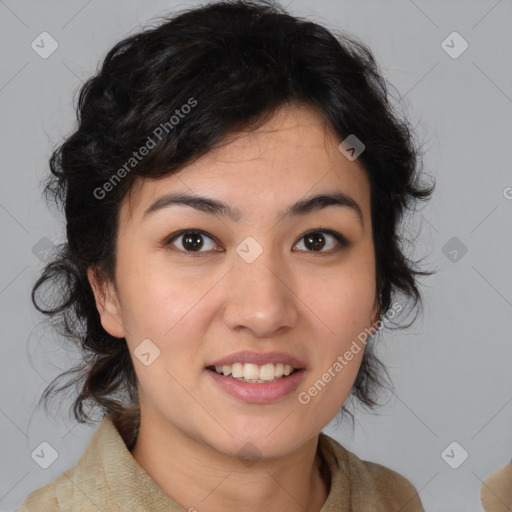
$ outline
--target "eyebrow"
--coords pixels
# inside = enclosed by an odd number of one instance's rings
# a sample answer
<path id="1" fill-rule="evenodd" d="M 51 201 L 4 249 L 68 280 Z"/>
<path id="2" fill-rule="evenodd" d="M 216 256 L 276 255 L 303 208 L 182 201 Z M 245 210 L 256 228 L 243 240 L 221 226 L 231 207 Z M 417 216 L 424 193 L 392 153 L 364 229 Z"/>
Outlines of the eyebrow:
<path id="1" fill-rule="evenodd" d="M 239 221 L 242 217 L 241 211 L 218 200 L 202 196 L 191 195 L 186 193 L 178 193 L 176 194 L 165 194 L 158 199 L 146 209 L 143 215 L 143 220 L 153 213 L 162 209 L 175 205 L 189 206 L 195 209 L 209 214 L 225 216 L 235 221 Z M 309 197 L 298 201 L 287 208 L 284 212 L 280 212 L 278 216 L 284 219 L 296 216 L 300 216 L 309 214 L 331 206 L 343 207 L 351 209 L 356 213 L 362 226 L 363 224 L 363 215 L 362 210 L 358 203 L 352 198 L 346 194 L 340 191 L 333 193 L 325 193 Z"/>

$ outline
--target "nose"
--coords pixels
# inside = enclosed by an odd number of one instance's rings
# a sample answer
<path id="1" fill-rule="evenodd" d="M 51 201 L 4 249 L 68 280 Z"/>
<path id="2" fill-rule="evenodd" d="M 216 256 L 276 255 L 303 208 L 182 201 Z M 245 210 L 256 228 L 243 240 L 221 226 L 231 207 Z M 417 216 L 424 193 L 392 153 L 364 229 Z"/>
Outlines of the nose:
<path id="1" fill-rule="evenodd" d="M 253 261 L 249 263 L 239 256 L 235 256 L 233 266 L 227 277 L 226 288 L 226 304 L 224 310 L 224 322 L 232 330 L 241 331 L 245 330 L 253 337 L 264 338 L 274 336 L 294 327 L 299 317 L 298 306 L 300 302 L 293 287 L 293 278 L 290 271 L 281 261 L 280 265 L 272 251 L 263 250 L 261 254 Z"/>

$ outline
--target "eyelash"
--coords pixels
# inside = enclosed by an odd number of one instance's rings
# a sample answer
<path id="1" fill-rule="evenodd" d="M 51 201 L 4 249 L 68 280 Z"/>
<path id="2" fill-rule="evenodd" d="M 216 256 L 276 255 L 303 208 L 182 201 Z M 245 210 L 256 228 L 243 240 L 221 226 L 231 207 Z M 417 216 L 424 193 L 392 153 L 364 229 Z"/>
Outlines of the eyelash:
<path id="1" fill-rule="evenodd" d="M 342 235 L 336 231 L 328 230 L 322 230 L 319 229 L 315 230 L 311 230 L 300 237 L 299 241 L 304 239 L 309 235 L 318 233 L 330 235 L 337 241 L 339 246 L 337 249 L 328 251 L 312 251 L 308 250 L 299 252 L 307 252 L 315 256 L 328 255 L 333 254 L 339 250 L 350 247 L 351 243 Z M 185 229 L 173 234 L 162 242 L 162 246 L 165 247 L 171 246 L 174 241 L 186 234 L 199 234 L 208 238 L 215 242 L 215 238 L 203 231 L 195 229 Z M 184 251 L 180 249 L 173 248 L 174 251 L 184 254 L 188 256 L 197 257 L 204 253 L 207 253 L 211 251 L 201 251 L 197 252 L 189 251 Z"/>

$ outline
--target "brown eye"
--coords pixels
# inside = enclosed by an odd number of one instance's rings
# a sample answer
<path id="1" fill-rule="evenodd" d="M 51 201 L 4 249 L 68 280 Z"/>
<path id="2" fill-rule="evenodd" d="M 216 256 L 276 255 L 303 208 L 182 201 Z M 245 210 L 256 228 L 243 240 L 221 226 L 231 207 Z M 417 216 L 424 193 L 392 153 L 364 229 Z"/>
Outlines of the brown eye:
<path id="1" fill-rule="evenodd" d="M 319 250 L 323 249 L 326 243 L 326 237 L 321 233 L 314 233 L 308 235 L 304 237 L 305 245 L 308 249 Z"/>
<path id="2" fill-rule="evenodd" d="M 312 231 L 302 236 L 301 240 L 304 240 L 304 244 L 307 252 L 317 252 L 321 253 L 324 252 L 328 253 L 330 248 L 331 250 L 337 246 L 346 247 L 350 244 L 343 236 L 338 233 L 330 231 Z M 326 247 L 327 245 L 327 250 L 322 250 Z M 336 242 L 332 243 L 333 238 Z"/>
<path id="3" fill-rule="evenodd" d="M 171 236 L 165 243 L 166 246 L 173 244 L 175 240 L 181 243 L 181 247 L 177 246 L 178 250 L 189 253 L 200 252 L 205 252 L 215 248 L 215 244 L 213 243 L 208 248 L 208 243 L 205 244 L 205 239 L 213 242 L 211 237 L 200 231 L 194 230 L 190 230 L 186 231 L 182 231 Z M 206 244 L 206 251 L 200 251 Z"/>
<path id="4" fill-rule="evenodd" d="M 165 246 L 174 246 L 178 252 L 186 253 L 191 255 L 214 251 L 219 252 L 213 238 L 200 230 L 188 229 L 190 230 L 183 230 L 172 235 L 162 244 Z M 304 251 L 311 253 L 324 253 L 329 254 L 336 251 L 336 246 L 339 248 L 347 247 L 351 244 L 347 239 L 340 234 L 336 232 L 328 230 L 316 230 L 307 233 L 301 237 L 305 248 Z"/>
<path id="5" fill-rule="evenodd" d="M 200 250 L 203 245 L 202 235 L 198 234 L 187 234 L 183 235 L 182 242 L 183 247 L 187 250 L 191 250 L 196 251 Z"/>

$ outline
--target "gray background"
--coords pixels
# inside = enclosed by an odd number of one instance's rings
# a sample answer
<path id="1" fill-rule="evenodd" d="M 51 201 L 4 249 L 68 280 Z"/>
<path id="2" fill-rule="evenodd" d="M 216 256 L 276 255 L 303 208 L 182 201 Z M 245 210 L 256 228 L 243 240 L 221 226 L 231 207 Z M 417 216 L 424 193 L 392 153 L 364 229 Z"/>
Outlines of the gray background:
<path id="1" fill-rule="evenodd" d="M 425 257 L 425 264 L 440 269 L 435 276 L 423 279 L 425 311 L 409 331 L 392 334 L 385 330 L 379 353 L 388 366 L 397 392 L 374 415 L 358 412 L 354 436 L 347 426 L 336 428 L 333 421 L 325 430 L 361 458 L 379 462 L 405 475 L 416 487 L 427 511 L 482 511 L 479 496 L 481 480 L 508 462 L 512 455 L 512 408 L 510 319 L 512 311 L 512 279 L 510 270 L 512 199 L 512 176 L 510 164 L 512 97 L 512 1 L 384 1 L 285 0 L 292 14 L 309 17 L 334 29 L 345 30 L 369 44 L 389 81 L 396 86 L 419 137 L 426 141 L 425 169 L 437 178 L 436 196 L 416 217 L 415 228 L 420 232 L 414 257 Z M 2 393 L 0 403 L 1 453 L 0 482 L 0 511 L 14 510 L 31 491 L 50 482 L 76 462 L 97 428 L 77 425 L 65 414 L 70 396 L 62 402 L 61 418 L 49 418 L 36 403 L 50 379 L 75 362 L 76 352 L 65 352 L 54 334 L 40 325 L 41 318 L 30 303 L 30 291 L 47 257 L 40 247 L 62 241 L 64 226 L 60 212 L 49 210 L 41 197 L 40 179 L 47 171 L 47 161 L 54 145 L 75 126 L 73 103 L 80 83 L 95 71 L 98 62 L 115 42 L 167 11 L 196 3 L 165 1 L 34 1 L 0 0 L 0 58 L 1 158 L 0 219 L 1 247 L 0 284 Z M 53 445 L 60 456 L 48 469 L 41 469 L 30 456 L 43 440 Z M 30 46 L 42 31 L 48 31 L 60 46 L 48 59 L 42 59 Z M 440 455 L 455 440 L 470 456 L 458 469 L 452 469 Z M 458 58 L 451 57 L 440 44 L 455 30 L 470 44 Z M 460 448 L 454 449 L 452 460 L 460 456 Z"/>

